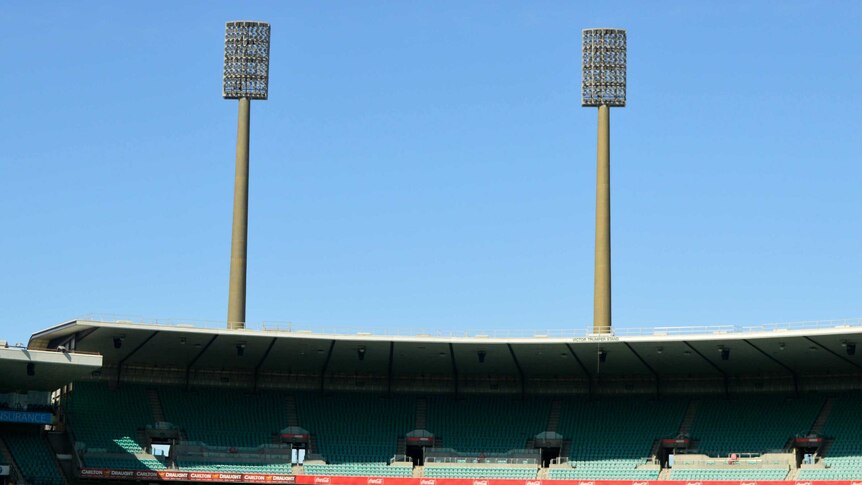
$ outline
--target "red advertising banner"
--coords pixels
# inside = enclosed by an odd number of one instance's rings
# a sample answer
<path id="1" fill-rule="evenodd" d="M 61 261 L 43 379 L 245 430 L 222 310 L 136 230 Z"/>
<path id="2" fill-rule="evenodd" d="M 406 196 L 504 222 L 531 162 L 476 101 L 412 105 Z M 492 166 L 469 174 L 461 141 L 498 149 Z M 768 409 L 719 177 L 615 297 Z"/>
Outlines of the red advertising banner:
<path id="1" fill-rule="evenodd" d="M 568 480 L 538 480 L 429 478 L 358 477 L 341 476 L 287 475 L 206 472 L 172 471 L 114 470 L 85 468 L 81 470 L 80 478 L 95 479 L 206 482 L 251 483 L 282 483 L 304 485 L 862 485 L 862 479 L 854 481 L 676 481 Z"/>
<path id="2" fill-rule="evenodd" d="M 607 480 L 552 480 L 546 479 L 538 480 L 492 479 L 419 478 L 362 477 L 324 476 L 296 475 L 296 483 L 303 485 L 862 485 L 862 480 L 856 481 L 714 481 L 657 481 Z"/>
<path id="3" fill-rule="evenodd" d="M 163 470 L 156 471 L 150 470 L 118 470 L 83 468 L 80 473 L 80 477 L 89 479 L 136 480 L 163 481 L 215 482 L 254 483 L 284 483 L 291 484 L 296 483 L 296 475 L 288 475 L 208 472 Z"/>

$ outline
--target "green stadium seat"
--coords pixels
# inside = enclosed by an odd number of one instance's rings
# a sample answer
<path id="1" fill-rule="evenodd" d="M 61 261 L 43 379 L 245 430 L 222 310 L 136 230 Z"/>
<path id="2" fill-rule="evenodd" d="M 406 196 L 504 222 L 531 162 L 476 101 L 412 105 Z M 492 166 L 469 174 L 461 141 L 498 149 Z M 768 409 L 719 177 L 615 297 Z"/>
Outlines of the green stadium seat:
<path id="1" fill-rule="evenodd" d="M 26 481 L 31 485 L 64 485 L 64 480 L 56 463 L 53 452 L 44 437 L 37 430 L 32 432 L 3 432 L 2 437 Z"/>
<path id="2" fill-rule="evenodd" d="M 88 456 L 85 454 L 83 458 L 86 466 L 93 468 L 98 468 L 124 470 L 165 470 L 166 466 L 156 459 L 145 457 L 137 457 L 125 455 L 113 456 Z"/>
<path id="3" fill-rule="evenodd" d="M 287 427 L 286 400 L 283 394 L 262 392 L 255 394 L 235 390 L 208 389 L 187 391 L 183 388 L 166 386 L 158 389 L 158 394 L 166 420 L 182 429 L 189 441 L 199 441 L 211 446 L 228 447 L 255 447 L 272 442 L 272 435 Z"/>
<path id="4" fill-rule="evenodd" d="M 443 442 L 443 446 L 464 452 L 503 453 L 510 450 L 525 448 L 527 441 L 546 430 L 551 403 L 550 399 L 514 399 L 510 397 L 469 397 L 458 399 L 436 396 L 427 398 L 427 429 Z"/>
<path id="5" fill-rule="evenodd" d="M 88 449 L 103 449 L 111 453 L 122 453 L 133 455 L 144 452 L 142 446 L 138 441 L 138 430 L 153 422 L 144 387 L 132 385 L 123 385 L 122 389 L 116 391 L 108 389 L 104 383 L 80 382 L 74 384 L 73 391 L 65 404 L 70 425 L 74 433 L 75 440 L 86 444 Z"/>
<path id="6" fill-rule="evenodd" d="M 432 466 L 426 466 L 424 470 L 423 476 L 427 478 L 464 478 L 487 479 L 511 479 L 528 480 L 535 479 L 539 468 L 511 467 L 480 467 Z"/>
<path id="7" fill-rule="evenodd" d="M 559 431 L 566 439 L 571 439 L 569 458 L 573 468 L 551 469 L 548 475 L 553 479 L 655 480 L 658 476 L 659 470 L 640 470 L 636 468 L 646 463 L 654 440 L 676 435 L 687 406 L 687 401 L 674 399 L 662 400 L 608 398 L 603 400 L 567 400 L 562 403 Z"/>
<path id="8" fill-rule="evenodd" d="M 706 480 L 728 481 L 751 480 L 784 480 L 787 476 L 789 472 L 789 467 L 772 469 L 768 468 L 748 469 L 675 469 L 671 471 L 669 480 L 695 480 L 699 481 Z"/>
<path id="9" fill-rule="evenodd" d="M 412 467 L 408 466 L 390 466 L 384 463 L 363 463 L 316 464 L 305 464 L 304 469 L 305 473 L 310 475 L 339 476 L 366 476 L 389 477 L 412 477 Z"/>
<path id="10" fill-rule="evenodd" d="M 324 456 L 328 464 L 346 464 L 373 463 L 386 465 L 397 452 L 397 440 L 415 427 L 415 398 L 405 396 L 387 397 L 365 393 L 337 393 L 326 396 L 314 393 L 295 394 L 299 424 L 315 436 L 316 452 Z"/>
<path id="11" fill-rule="evenodd" d="M 742 399 L 729 400 L 723 399 L 709 399 L 703 400 L 697 410 L 691 429 L 691 436 L 699 441 L 699 448 L 701 452 L 711 456 L 727 457 L 732 453 L 757 453 L 784 448 L 787 441 L 802 430 L 807 430 L 815 420 L 824 401 L 822 397 L 787 398 L 783 397 L 750 397 Z"/>
<path id="12" fill-rule="evenodd" d="M 239 473 L 255 473 L 278 474 L 290 474 L 292 469 L 290 463 L 251 463 L 241 462 L 221 463 L 187 460 L 182 460 L 177 463 L 179 470 L 184 471 L 218 472 Z"/>
<path id="13" fill-rule="evenodd" d="M 862 394 L 854 393 L 833 398 L 833 405 L 822 431 L 823 435 L 834 439 L 824 458 L 824 462 L 827 468 L 821 469 L 801 469 L 796 480 L 862 480 L 862 411 Z"/>

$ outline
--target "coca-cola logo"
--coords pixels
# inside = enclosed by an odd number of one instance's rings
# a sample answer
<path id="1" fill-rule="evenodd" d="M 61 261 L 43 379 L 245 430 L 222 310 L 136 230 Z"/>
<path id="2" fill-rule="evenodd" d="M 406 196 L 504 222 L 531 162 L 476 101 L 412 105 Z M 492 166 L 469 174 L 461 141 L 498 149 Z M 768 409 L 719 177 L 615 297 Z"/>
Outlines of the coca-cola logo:
<path id="1" fill-rule="evenodd" d="M 367 480 L 367 484 L 372 485 L 383 485 L 384 480 L 381 478 L 368 478 Z"/>
<path id="2" fill-rule="evenodd" d="M 436 480 L 432 479 L 421 479 L 420 481 L 420 485 L 436 485 Z"/>
<path id="3" fill-rule="evenodd" d="M 527 481 L 525 485 L 541 485 L 541 481 L 540 480 L 537 480 L 533 481 Z"/>
<path id="4" fill-rule="evenodd" d="M 314 483 L 317 484 L 329 484 L 330 482 L 330 478 L 328 477 L 314 477 Z"/>
<path id="5" fill-rule="evenodd" d="M 702 485 L 702 483 L 698 481 L 699 482 L 686 482 L 686 485 Z"/>
<path id="6" fill-rule="evenodd" d="M 795 482 L 795 485 L 813 485 L 813 483 L 811 482 Z"/>
<path id="7" fill-rule="evenodd" d="M 595 482 L 591 481 L 581 481 L 580 480 L 579 485 L 595 485 Z"/>
<path id="8" fill-rule="evenodd" d="M 648 482 L 644 481 L 640 481 L 642 482 L 632 482 L 632 485 L 648 485 Z"/>
<path id="9" fill-rule="evenodd" d="M 740 485 L 756 485 L 757 482 L 741 482 Z"/>
<path id="10" fill-rule="evenodd" d="M 488 481 L 486 480 L 475 480 L 471 483 L 474 485 L 488 485 Z"/>

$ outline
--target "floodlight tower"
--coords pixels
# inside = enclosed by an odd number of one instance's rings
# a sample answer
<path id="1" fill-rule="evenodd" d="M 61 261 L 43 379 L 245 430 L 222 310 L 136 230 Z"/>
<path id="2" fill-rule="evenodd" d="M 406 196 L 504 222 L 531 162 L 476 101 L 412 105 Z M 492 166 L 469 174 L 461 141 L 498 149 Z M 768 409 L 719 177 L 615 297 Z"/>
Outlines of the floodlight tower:
<path id="1" fill-rule="evenodd" d="M 234 200 L 227 323 L 228 329 L 241 329 L 245 327 L 248 218 L 249 146 L 250 104 L 251 99 L 267 100 L 268 94 L 270 35 L 270 25 L 264 22 L 248 21 L 226 22 L 224 59 L 223 98 L 228 99 L 238 99 L 239 103 Z"/>
<path id="2" fill-rule="evenodd" d="M 594 281 L 594 314 L 593 329 L 594 333 L 610 333 L 611 327 L 610 190 L 610 148 L 609 107 L 624 107 L 626 100 L 626 31 L 621 29 L 583 29 L 582 36 L 582 107 L 598 107 L 598 134 L 596 202 L 595 268 Z"/>

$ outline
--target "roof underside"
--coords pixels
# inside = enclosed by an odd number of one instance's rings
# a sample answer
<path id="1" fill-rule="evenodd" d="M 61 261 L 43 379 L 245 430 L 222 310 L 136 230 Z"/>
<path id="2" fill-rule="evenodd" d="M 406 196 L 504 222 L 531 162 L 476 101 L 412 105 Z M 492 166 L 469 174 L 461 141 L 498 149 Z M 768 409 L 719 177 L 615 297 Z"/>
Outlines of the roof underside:
<path id="1" fill-rule="evenodd" d="M 192 369 L 228 369 L 307 374 L 434 375 L 486 375 L 524 377 L 560 376 L 590 378 L 596 376 L 681 376 L 716 377 L 793 374 L 862 374 L 862 356 L 850 354 L 847 347 L 862 339 L 862 326 L 843 326 L 835 328 L 798 331 L 782 330 L 728 334 L 658 335 L 633 337 L 537 338 L 506 339 L 486 338 L 389 337 L 368 335 L 333 335 L 275 331 L 213 329 L 179 326 L 83 321 L 71 321 L 32 335 L 30 349 L 52 349 L 73 339 L 75 350 L 102 354 L 105 366 L 128 365 L 153 366 Z"/>
<path id="2" fill-rule="evenodd" d="M 86 355 L 55 351 L 39 351 L 17 347 L 0 347 L 0 392 L 9 392 L 31 390 L 50 391 L 55 390 L 71 381 L 89 376 L 92 372 L 102 368 L 102 357 L 98 355 Z"/>

